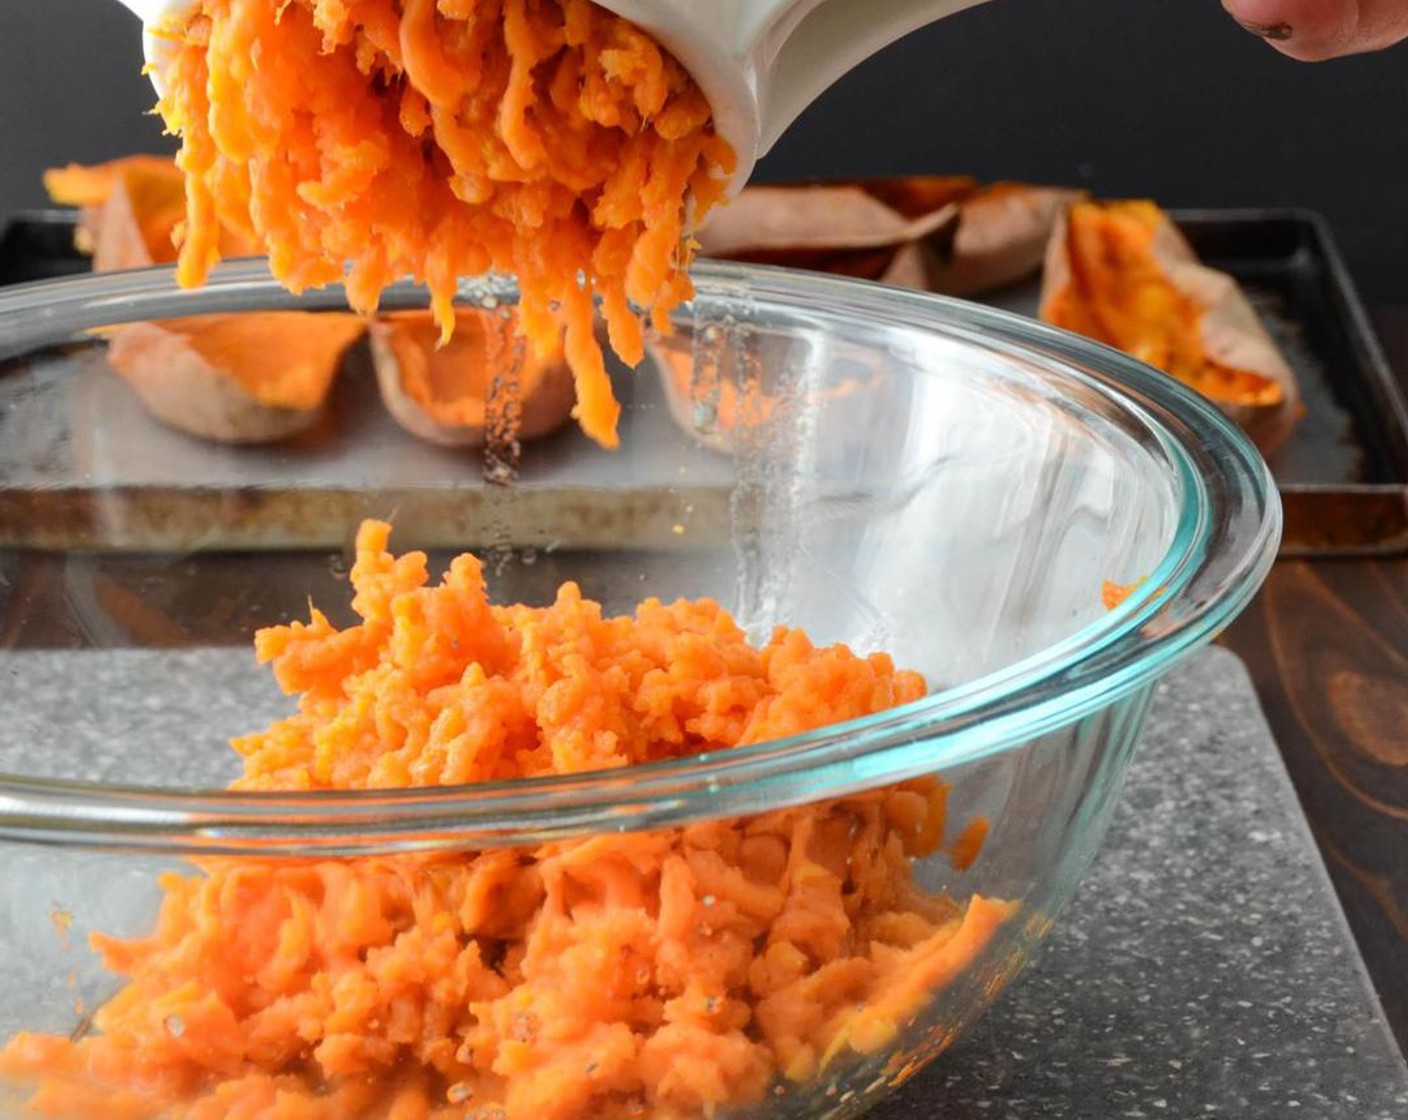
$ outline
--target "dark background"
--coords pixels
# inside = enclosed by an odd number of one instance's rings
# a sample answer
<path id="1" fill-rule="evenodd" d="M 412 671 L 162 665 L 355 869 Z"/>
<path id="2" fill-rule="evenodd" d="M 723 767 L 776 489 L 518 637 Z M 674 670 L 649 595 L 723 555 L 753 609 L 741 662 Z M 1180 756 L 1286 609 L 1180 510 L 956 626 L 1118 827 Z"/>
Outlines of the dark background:
<path id="1" fill-rule="evenodd" d="M 1373 56 L 1307 66 L 1283 59 L 1236 27 L 1213 0 L 997 0 L 910 37 L 852 73 L 799 121 L 760 168 L 759 178 L 933 172 L 1082 184 L 1103 196 L 1151 196 L 1168 206 L 1299 206 L 1327 215 L 1366 296 L 1379 305 L 1408 298 L 1408 46 Z M 114 0 L 0 0 L 0 212 L 42 203 L 39 175 L 46 166 L 164 148 L 159 122 L 143 115 L 153 97 L 138 71 L 141 59 L 136 22 Z"/>

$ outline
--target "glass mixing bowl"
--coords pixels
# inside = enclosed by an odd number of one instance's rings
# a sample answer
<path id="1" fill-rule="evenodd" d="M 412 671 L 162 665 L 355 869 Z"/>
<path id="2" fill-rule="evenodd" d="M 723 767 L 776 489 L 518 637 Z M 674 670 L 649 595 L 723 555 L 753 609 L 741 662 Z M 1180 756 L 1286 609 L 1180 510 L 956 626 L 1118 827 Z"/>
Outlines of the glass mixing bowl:
<path id="1" fill-rule="evenodd" d="M 208 443 L 154 422 L 107 362 L 122 323 L 342 307 L 338 291 L 288 296 L 253 262 L 235 262 L 199 291 L 179 291 L 164 269 L 72 279 L 0 292 L 0 1044 L 0 1114 L 142 1117 L 195 1101 L 189 1116 L 444 1116 L 538 1120 L 625 1116 L 845 1116 L 864 1108 L 945 1049 L 1023 966 L 1088 867 L 1111 814 L 1156 679 L 1217 633 L 1248 602 L 1274 558 L 1280 510 L 1264 464 L 1240 432 L 1198 396 L 1125 356 L 1006 313 L 856 282 L 759 268 L 701 265 L 697 295 L 639 372 L 615 370 L 623 445 L 609 454 L 570 429 L 486 460 L 414 440 L 378 407 L 365 345 L 353 347 L 326 413 L 305 433 L 261 448 Z M 348 793 L 225 793 L 239 766 L 226 742 L 290 710 L 247 651 L 255 627 L 306 617 L 308 599 L 346 619 L 347 544 L 365 515 L 394 522 L 393 548 L 482 555 L 497 600 L 544 604 L 568 578 L 614 613 L 648 597 L 718 597 L 760 641 L 780 622 L 924 673 L 928 697 L 872 717 L 781 740 L 630 769 L 466 787 Z M 120 973 L 143 954 L 102 939 L 148 937 L 167 895 L 166 930 L 206 982 L 132 1007 Z M 378 924 L 331 913 L 332 883 L 382 885 L 390 877 L 416 898 Z M 439 885 L 507 865 L 509 878 L 470 918 Z M 468 999 L 448 978 L 472 956 L 502 990 L 492 1009 Z M 194 880 L 228 900 L 258 882 L 262 919 L 244 904 L 185 910 Z M 513 304 L 509 282 L 466 283 L 462 303 L 491 310 Z M 559 943 L 526 945 L 553 906 Z M 386 308 L 423 307 L 418 289 L 398 287 Z M 633 948 L 598 931 L 636 922 Z M 128 1034 L 103 1013 L 116 996 Z"/>

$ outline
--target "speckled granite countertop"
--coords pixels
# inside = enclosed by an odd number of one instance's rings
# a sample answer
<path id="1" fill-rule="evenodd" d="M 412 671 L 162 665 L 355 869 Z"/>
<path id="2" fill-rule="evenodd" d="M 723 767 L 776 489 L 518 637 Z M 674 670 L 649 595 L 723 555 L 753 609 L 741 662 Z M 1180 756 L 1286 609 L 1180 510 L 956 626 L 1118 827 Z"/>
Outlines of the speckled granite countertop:
<path id="1" fill-rule="evenodd" d="M 1204 652 L 1162 685 L 1114 822 L 1094 866 L 1037 959 L 965 1040 L 870 1115 L 875 1120 L 1206 1118 L 1212 1120 L 1394 1120 L 1408 1119 L 1408 1070 L 1391 1036 L 1245 671 L 1232 653 Z"/>
<path id="2" fill-rule="evenodd" d="M 1034 964 L 965 1040 L 871 1114 L 872 1120 L 1118 1120 L 1147 1117 L 1274 1120 L 1401 1120 L 1408 1117 L 1408 1071 L 1389 1034 L 1242 665 L 1228 652 L 1202 653 L 1163 686 L 1117 817 L 1094 868 Z M 280 702 L 243 650 L 213 650 L 196 653 L 0 653 L 0 771 L 14 765 L 16 745 L 32 761 L 36 745 L 92 752 L 99 777 L 173 785 L 222 777 L 168 752 L 151 752 L 143 762 L 101 750 L 125 729 L 176 742 L 198 714 L 204 730 L 236 735 L 280 710 Z M 180 697 L 172 699 L 172 679 L 183 681 Z M 54 773 L 68 769 L 55 753 Z"/>

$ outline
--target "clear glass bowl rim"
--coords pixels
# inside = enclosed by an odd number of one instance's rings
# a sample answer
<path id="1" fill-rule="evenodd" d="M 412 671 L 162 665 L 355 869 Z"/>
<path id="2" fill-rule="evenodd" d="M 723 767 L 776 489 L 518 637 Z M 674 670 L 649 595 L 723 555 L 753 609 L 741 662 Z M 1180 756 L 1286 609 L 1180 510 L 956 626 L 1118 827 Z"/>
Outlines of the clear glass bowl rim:
<path id="1" fill-rule="evenodd" d="M 666 827 L 834 797 L 961 765 L 1009 749 L 1089 715 L 1156 680 L 1187 654 L 1209 641 L 1249 602 L 1274 561 L 1281 528 L 1280 502 L 1268 468 L 1244 433 L 1206 400 L 1173 379 L 1117 351 L 1018 315 L 963 301 L 818 273 L 699 261 L 693 275 L 701 296 L 724 293 L 832 320 L 846 318 L 918 329 L 1020 358 L 1096 392 L 1152 435 L 1167 457 L 1181 501 L 1172 542 L 1161 563 L 1122 605 L 1063 641 L 973 682 L 867 718 L 757 745 L 615 771 L 454 787 L 311 793 L 244 793 L 173 790 L 0 775 L 0 839 L 198 854 L 343 855 L 537 843 L 604 832 Z M 0 293 L 0 361 L 71 340 L 86 330 L 138 320 L 251 310 L 347 308 L 340 286 L 294 295 L 281 288 L 260 259 L 221 264 L 203 289 L 182 290 L 167 266 L 18 285 Z M 511 278 L 487 275 L 461 284 L 461 301 L 484 304 L 517 299 Z M 403 282 L 384 293 L 383 308 L 426 306 L 424 289 Z M 1252 516 L 1229 534 L 1226 522 L 1245 505 Z"/>

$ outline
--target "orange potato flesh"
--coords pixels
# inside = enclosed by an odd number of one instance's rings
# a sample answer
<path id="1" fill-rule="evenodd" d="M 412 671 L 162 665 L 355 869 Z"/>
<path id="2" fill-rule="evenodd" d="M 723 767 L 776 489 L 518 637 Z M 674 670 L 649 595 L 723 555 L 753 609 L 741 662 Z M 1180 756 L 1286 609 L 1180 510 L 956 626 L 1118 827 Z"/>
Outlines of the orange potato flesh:
<path id="1" fill-rule="evenodd" d="M 496 378 L 516 369 L 516 383 L 501 388 L 517 412 L 515 438 L 532 439 L 552 432 L 570 418 L 573 402 L 572 377 L 563 360 L 560 346 L 543 357 L 514 340 L 512 322 L 496 313 L 458 307 L 454 334 L 447 344 L 440 345 L 440 329 L 428 312 L 406 312 L 382 316 L 372 327 L 373 354 L 384 402 L 397 421 L 418 437 L 447 446 L 480 447 L 488 441 L 490 422 L 489 405 Z"/>
<path id="2" fill-rule="evenodd" d="M 808 1083 L 887 1049 L 935 997 L 971 968 L 1017 911 L 1015 904 L 973 895 L 961 901 L 919 885 L 913 861 L 944 849 L 947 786 L 930 777 L 803 806 L 675 827 L 496 850 L 294 861 L 223 857 L 163 878 L 164 899 L 152 933 L 129 941 L 95 934 L 90 944 L 125 985 L 96 1013 L 87 1038 L 17 1033 L 0 1050 L 0 1073 L 23 1115 L 59 1120 L 221 1120 L 269 1116 L 287 1120 L 628 1120 L 648 1114 L 688 1120 L 823 1087 Z M 233 744 L 245 760 L 238 790 L 366 789 L 444 785 L 617 768 L 772 739 L 917 700 L 925 683 L 884 656 L 813 646 L 800 631 L 783 629 L 757 648 L 714 601 L 643 602 L 631 616 L 609 617 L 568 583 L 549 607 L 490 604 L 479 560 L 462 555 L 432 587 L 424 554 L 391 555 L 384 523 L 361 528 L 352 580 L 357 624 L 339 631 L 323 614 L 258 633 L 255 651 L 299 702 L 298 713 Z M 960 862 L 977 852 L 982 824 L 962 832 Z"/>
<path id="3" fill-rule="evenodd" d="M 1068 213 L 1068 249 L 1072 281 L 1048 301 L 1042 315 L 1047 321 L 1118 348 L 1170 374 L 1212 399 L 1246 405 L 1276 405 L 1284 399 L 1284 390 L 1272 377 L 1227 366 L 1209 356 L 1201 323 L 1207 308 L 1173 284 L 1153 253 L 1154 238 L 1164 218 L 1157 205 L 1143 201 L 1109 203 L 1077 202 Z"/>

